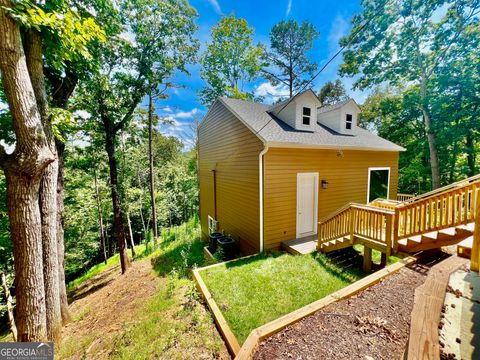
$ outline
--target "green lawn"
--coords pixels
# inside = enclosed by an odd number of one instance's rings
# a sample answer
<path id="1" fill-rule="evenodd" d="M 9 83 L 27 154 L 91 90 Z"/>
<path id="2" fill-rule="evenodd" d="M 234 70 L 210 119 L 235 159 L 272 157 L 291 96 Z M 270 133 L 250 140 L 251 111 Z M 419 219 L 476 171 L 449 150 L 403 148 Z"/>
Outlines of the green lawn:
<path id="1" fill-rule="evenodd" d="M 259 255 L 200 271 L 201 275 L 239 342 L 243 343 L 253 329 L 336 291 L 361 278 L 364 274 L 358 269 L 343 270 L 330 262 L 324 254 L 317 254 L 298 256 L 280 253 L 274 253 L 269 255 Z"/>

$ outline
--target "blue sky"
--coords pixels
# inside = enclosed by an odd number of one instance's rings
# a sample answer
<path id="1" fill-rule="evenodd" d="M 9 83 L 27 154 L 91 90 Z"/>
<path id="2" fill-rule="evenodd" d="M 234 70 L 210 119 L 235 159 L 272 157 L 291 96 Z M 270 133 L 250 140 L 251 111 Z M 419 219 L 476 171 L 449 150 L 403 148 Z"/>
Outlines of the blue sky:
<path id="1" fill-rule="evenodd" d="M 210 30 L 219 20 L 223 14 L 228 15 L 233 12 L 235 16 L 246 19 L 249 25 L 255 29 L 255 41 L 269 45 L 269 32 L 274 25 L 283 19 L 294 19 L 300 22 L 307 20 L 312 23 L 320 34 L 312 50 L 309 54 L 311 58 L 320 67 L 339 49 L 338 40 L 350 30 L 350 19 L 355 13 L 360 11 L 359 1 L 335 0 L 331 1 L 285 0 L 239 0 L 235 1 L 221 0 L 190 0 L 191 5 L 195 7 L 199 14 L 197 22 L 198 26 L 197 36 L 201 43 L 201 50 L 205 49 L 205 44 L 210 41 Z M 169 99 L 156 102 L 157 113 L 174 121 L 173 125 L 162 125 L 161 130 L 164 135 L 180 137 L 185 142 L 188 148 L 192 138 L 191 122 L 195 119 L 200 120 L 208 110 L 198 102 L 197 92 L 204 86 L 204 82 L 200 77 L 198 65 L 193 65 L 188 67 L 192 76 L 178 74 L 174 80 L 183 87 L 169 90 Z M 318 90 L 326 81 L 338 78 L 337 73 L 338 67 L 342 61 L 342 56 L 333 61 L 314 82 L 314 90 Z M 271 93 L 282 93 L 282 89 L 275 89 L 264 79 L 260 78 L 250 85 L 259 95 L 265 95 L 267 90 Z M 366 94 L 359 91 L 351 91 L 352 79 L 341 79 L 352 97 L 360 103 L 364 101 Z M 273 97 L 267 96 L 266 101 L 271 101 Z"/>

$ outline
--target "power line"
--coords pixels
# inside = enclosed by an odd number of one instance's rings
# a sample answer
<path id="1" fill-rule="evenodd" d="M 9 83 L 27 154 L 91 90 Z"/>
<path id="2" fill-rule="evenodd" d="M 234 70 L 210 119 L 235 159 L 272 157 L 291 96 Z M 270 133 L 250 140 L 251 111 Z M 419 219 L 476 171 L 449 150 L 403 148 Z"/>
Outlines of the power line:
<path id="1" fill-rule="evenodd" d="M 320 74 L 330 63 L 348 47 L 356 36 L 368 26 L 371 22 L 379 13 L 385 9 L 377 9 L 380 11 L 375 12 L 375 14 L 369 19 L 352 34 L 347 44 L 346 44 L 339 49 L 322 67 L 295 95 L 288 99 L 288 100 L 284 105 L 278 112 L 277 115 L 286 107 L 288 106 L 295 96 L 304 91 Z M 267 123 L 258 130 L 255 134 L 256 135 L 261 131 L 271 122 L 273 118 L 271 118 Z M 387 2 L 383 5 L 387 5 L 388 0 Z"/>

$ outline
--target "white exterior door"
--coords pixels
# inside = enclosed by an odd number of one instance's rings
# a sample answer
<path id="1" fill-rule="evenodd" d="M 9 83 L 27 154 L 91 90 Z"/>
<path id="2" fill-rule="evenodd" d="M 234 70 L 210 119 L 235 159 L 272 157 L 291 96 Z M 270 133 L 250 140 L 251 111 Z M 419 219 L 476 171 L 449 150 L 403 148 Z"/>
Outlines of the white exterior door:
<path id="1" fill-rule="evenodd" d="M 297 173 L 297 206 L 296 237 L 302 237 L 315 234 L 317 233 L 318 196 L 318 173 Z"/>

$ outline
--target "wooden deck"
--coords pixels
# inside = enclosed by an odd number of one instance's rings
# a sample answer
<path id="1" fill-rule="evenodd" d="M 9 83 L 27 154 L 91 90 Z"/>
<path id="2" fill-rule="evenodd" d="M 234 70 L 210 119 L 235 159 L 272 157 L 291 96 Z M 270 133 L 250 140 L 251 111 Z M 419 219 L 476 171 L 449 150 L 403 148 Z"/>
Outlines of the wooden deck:
<path id="1" fill-rule="evenodd" d="M 316 251 L 317 243 L 317 234 L 311 236 L 285 241 L 282 242 L 282 248 L 290 253 L 295 254 L 308 254 Z"/>

